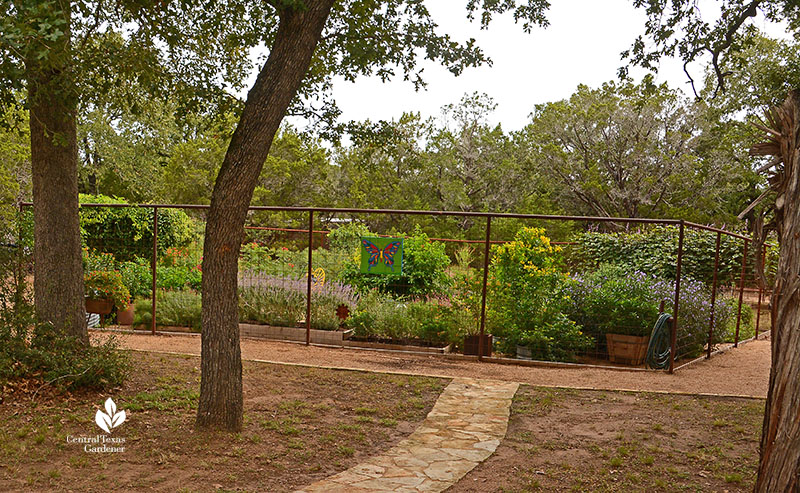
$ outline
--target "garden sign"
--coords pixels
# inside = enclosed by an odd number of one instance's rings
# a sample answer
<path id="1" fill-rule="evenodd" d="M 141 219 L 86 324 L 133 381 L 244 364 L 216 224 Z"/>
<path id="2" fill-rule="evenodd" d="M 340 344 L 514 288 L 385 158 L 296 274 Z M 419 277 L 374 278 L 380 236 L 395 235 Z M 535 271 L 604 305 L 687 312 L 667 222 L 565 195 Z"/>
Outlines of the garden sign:
<path id="1" fill-rule="evenodd" d="M 365 237 L 361 237 L 361 258 L 360 269 L 362 273 L 368 273 L 388 275 L 402 275 L 403 244 L 403 238 Z"/>

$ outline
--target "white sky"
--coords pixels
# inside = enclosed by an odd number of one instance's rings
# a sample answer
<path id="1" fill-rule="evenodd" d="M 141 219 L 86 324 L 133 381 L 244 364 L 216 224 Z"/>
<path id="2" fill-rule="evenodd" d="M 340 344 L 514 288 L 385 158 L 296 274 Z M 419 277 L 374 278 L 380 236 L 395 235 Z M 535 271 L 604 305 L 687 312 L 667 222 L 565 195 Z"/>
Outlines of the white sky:
<path id="1" fill-rule="evenodd" d="M 442 30 L 461 42 L 474 36 L 478 44 L 493 61 L 493 65 L 466 70 L 457 78 L 437 64 L 427 63 L 424 71 L 427 88 L 416 93 L 411 83 L 402 81 L 402 77 L 385 84 L 377 78 L 360 78 L 354 83 L 338 79 L 334 84 L 333 95 L 342 111 L 342 120 L 387 120 L 398 117 L 405 111 L 419 111 L 424 116 L 439 117 L 442 105 L 458 102 L 465 93 L 485 92 L 499 105 L 489 122 L 502 124 L 504 131 L 517 130 L 526 124 L 534 104 L 568 98 L 580 83 L 595 87 L 615 78 L 621 64 L 620 53 L 631 46 L 636 36 L 643 32 L 645 12 L 633 8 L 630 0 L 554 0 L 547 15 L 551 25 L 546 29 L 536 28 L 528 35 L 508 16 L 496 17 L 488 29 L 483 31 L 467 20 L 463 1 L 437 0 L 428 3 L 431 14 Z M 689 94 L 691 90 L 682 69 L 682 64 L 674 60 L 664 60 L 661 65 L 657 79 Z M 782 34 L 775 26 L 766 26 L 761 16 L 756 23 L 774 36 Z M 691 72 L 696 81 L 702 79 L 703 67 L 697 64 Z M 645 73 L 635 69 L 631 74 L 638 79 Z"/>

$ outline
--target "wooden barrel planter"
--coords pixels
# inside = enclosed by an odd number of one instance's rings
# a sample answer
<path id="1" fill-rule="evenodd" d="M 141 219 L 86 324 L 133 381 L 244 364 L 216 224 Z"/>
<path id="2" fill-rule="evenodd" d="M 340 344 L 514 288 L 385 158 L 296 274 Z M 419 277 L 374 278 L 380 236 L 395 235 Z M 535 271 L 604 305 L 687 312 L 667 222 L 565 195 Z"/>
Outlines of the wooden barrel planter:
<path id="1" fill-rule="evenodd" d="M 606 338 L 609 358 L 610 362 L 636 366 L 643 364 L 646 356 L 649 340 L 649 336 L 635 336 L 607 333 Z"/>

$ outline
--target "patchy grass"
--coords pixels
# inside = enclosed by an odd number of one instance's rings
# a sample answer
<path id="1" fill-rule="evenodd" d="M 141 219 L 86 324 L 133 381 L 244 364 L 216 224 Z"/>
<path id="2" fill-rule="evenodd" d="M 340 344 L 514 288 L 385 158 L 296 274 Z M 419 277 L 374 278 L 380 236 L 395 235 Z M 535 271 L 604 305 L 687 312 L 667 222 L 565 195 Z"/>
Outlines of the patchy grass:
<path id="1" fill-rule="evenodd" d="M 194 421 L 199 392 L 199 358 L 141 353 L 132 353 L 134 368 L 128 381 L 120 388 L 105 393 L 89 392 L 40 396 L 34 404 L 26 395 L 5 394 L 0 409 L 0 491 L 80 491 L 95 492 L 144 490 L 153 491 L 290 491 L 342 470 L 388 448 L 407 435 L 423 420 L 447 382 L 439 379 L 329 370 L 243 362 L 243 386 L 245 402 L 244 428 L 239 434 L 195 432 Z M 67 437 L 103 435 L 93 419 L 107 397 L 112 397 L 120 410 L 125 410 L 128 419 L 108 436 L 125 438 L 124 453 L 86 453 L 82 444 L 67 443 Z"/>
<path id="2" fill-rule="evenodd" d="M 515 397 L 507 435 L 495 454 L 471 472 L 448 492 L 475 492 L 582 491 L 603 492 L 654 491 L 751 491 L 755 479 L 764 400 L 699 397 L 641 393 L 563 390 L 522 386 Z"/>

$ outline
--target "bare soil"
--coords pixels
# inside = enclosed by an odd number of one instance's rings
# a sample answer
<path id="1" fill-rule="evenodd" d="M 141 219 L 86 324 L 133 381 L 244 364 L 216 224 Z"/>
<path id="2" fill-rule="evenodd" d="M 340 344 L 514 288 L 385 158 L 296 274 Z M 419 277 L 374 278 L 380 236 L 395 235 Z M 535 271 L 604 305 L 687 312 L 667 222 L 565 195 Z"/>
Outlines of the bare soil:
<path id="1" fill-rule="evenodd" d="M 128 491 L 290 491 L 345 469 L 387 449 L 412 432 L 425 417 L 447 382 L 442 379 L 306 368 L 250 362 L 243 363 L 245 409 L 244 430 L 239 434 L 195 432 L 194 420 L 199 392 L 199 361 L 198 357 L 132 352 L 133 373 L 122 387 L 101 393 L 85 391 L 72 394 L 39 394 L 33 402 L 30 392 L 22 392 L 19 387 L 8 388 L 0 397 L 0 491 L 72 491 L 89 492 Z M 92 453 L 84 451 L 84 443 L 68 443 L 68 437 L 104 435 L 93 419 L 107 397 L 112 397 L 120 410 L 126 410 L 127 420 L 107 436 L 125 438 L 123 453 Z"/>
<path id="2" fill-rule="evenodd" d="M 763 416 L 764 400 L 751 399 L 538 388 L 522 386 L 514 398 L 507 436 L 492 456 L 474 469 L 447 493 L 481 492 L 564 491 L 620 492 L 647 491 L 752 491 L 758 459 L 758 444 Z"/>
<path id="3" fill-rule="evenodd" d="M 661 371 L 624 371 L 609 369 L 532 367 L 505 365 L 450 359 L 445 356 L 313 346 L 282 342 L 248 339 L 241 340 L 243 358 L 296 364 L 425 375 L 449 378 L 458 377 L 472 377 L 511 381 L 540 386 L 592 389 L 646 391 L 755 397 L 766 398 L 770 364 L 770 340 L 755 340 L 707 360 L 693 364 L 671 375 Z M 165 351 L 194 354 L 200 354 L 200 336 L 177 336 L 116 333 L 123 346 L 131 349 Z M 106 337 L 106 333 L 96 333 L 93 337 Z"/>

